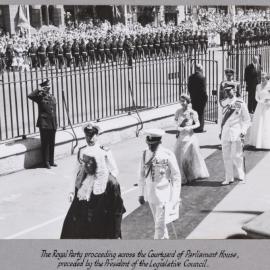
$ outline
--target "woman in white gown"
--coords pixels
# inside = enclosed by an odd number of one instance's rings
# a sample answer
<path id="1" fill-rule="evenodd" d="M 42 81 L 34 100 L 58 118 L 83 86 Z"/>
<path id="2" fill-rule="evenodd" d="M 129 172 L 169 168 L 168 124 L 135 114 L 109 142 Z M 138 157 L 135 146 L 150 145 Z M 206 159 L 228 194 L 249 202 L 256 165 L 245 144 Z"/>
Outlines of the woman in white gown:
<path id="1" fill-rule="evenodd" d="M 262 72 L 261 77 L 261 84 L 257 85 L 256 91 L 256 95 L 255 97 L 258 103 L 253 117 L 252 126 L 251 125 L 249 144 L 259 149 L 270 149 L 270 83 L 267 78 L 267 74 L 264 72 Z"/>
<path id="2" fill-rule="evenodd" d="M 179 133 L 175 146 L 175 150 L 174 150 L 180 170 L 183 185 L 191 181 L 196 179 L 200 179 L 210 177 L 204 160 L 200 152 L 199 144 L 196 136 L 192 130 L 196 128 L 200 125 L 197 112 L 191 108 L 190 99 L 188 95 L 181 95 L 180 100 L 181 108 L 176 111 L 175 115 L 175 119 Z"/>

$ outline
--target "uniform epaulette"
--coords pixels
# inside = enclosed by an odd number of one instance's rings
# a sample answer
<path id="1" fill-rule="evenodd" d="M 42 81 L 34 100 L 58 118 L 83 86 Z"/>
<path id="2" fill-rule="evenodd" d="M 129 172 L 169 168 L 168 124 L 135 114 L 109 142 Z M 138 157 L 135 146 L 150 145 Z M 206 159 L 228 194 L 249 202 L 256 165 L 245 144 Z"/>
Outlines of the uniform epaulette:
<path id="1" fill-rule="evenodd" d="M 99 147 L 105 151 L 109 151 L 110 149 L 110 148 L 103 145 Z"/>

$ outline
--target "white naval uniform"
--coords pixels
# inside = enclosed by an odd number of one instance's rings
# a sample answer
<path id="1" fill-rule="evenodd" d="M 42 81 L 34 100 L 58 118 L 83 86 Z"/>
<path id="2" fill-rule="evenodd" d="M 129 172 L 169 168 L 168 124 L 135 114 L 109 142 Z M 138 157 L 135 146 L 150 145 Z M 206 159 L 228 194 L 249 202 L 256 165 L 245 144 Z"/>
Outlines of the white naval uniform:
<path id="1" fill-rule="evenodd" d="M 222 149 L 225 171 L 226 182 L 233 182 L 235 177 L 241 180 L 244 180 L 245 176 L 243 164 L 243 155 L 241 138 L 240 137 L 241 133 L 245 135 L 251 123 L 251 122 L 247 106 L 242 100 L 235 97 L 231 99 L 227 98 L 222 102 L 223 110 L 223 117 L 224 117 L 227 106 L 235 106 L 235 110 L 232 114 L 227 120 L 223 127 L 221 137 Z M 234 176 L 234 167 L 237 174 Z"/>
<path id="2" fill-rule="evenodd" d="M 169 238 L 167 229 L 166 225 L 168 222 L 168 214 L 165 206 L 170 202 L 174 205 L 180 202 L 181 182 L 181 177 L 178 165 L 175 156 L 173 152 L 161 146 L 159 146 L 152 161 L 152 168 L 147 177 L 146 175 L 149 170 L 149 166 L 145 165 L 153 156 L 153 153 L 148 149 L 144 151 L 140 167 L 139 192 L 139 196 L 144 196 L 146 192 L 146 200 L 148 200 L 151 211 L 153 215 L 155 226 L 155 232 L 154 239 L 167 239 Z"/>

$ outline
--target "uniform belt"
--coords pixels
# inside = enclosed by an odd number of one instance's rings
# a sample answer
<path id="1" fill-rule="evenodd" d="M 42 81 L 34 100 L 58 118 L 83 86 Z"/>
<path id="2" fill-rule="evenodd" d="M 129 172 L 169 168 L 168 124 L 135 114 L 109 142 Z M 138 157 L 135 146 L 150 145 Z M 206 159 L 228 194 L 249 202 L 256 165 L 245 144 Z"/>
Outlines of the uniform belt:
<path id="1" fill-rule="evenodd" d="M 53 54 L 53 52 L 48 52 L 48 54 Z"/>
<path id="2" fill-rule="evenodd" d="M 141 45 L 144 47 L 148 47 L 148 45 Z"/>
<path id="3" fill-rule="evenodd" d="M 82 52 L 82 54 L 87 54 L 87 52 Z"/>
<path id="4" fill-rule="evenodd" d="M 141 45 L 137 45 L 138 49 L 139 48 L 143 47 Z"/>
<path id="5" fill-rule="evenodd" d="M 45 52 L 38 52 L 38 54 L 45 54 Z"/>
<path id="6" fill-rule="evenodd" d="M 160 44 L 155 44 L 155 46 L 160 46 Z"/>
<path id="7" fill-rule="evenodd" d="M 117 48 L 112 48 L 112 50 L 117 50 Z"/>
<path id="8" fill-rule="evenodd" d="M 58 54 L 58 56 L 62 56 L 64 54 Z"/>
<path id="9" fill-rule="evenodd" d="M 35 55 L 36 57 L 36 54 L 35 53 L 31 53 L 31 55 Z"/>
<path id="10" fill-rule="evenodd" d="M 104 49 L 99 49 L 99 51 L 104 51 Z"/>
<path id="11" fill-rule="evenodd" d="M 69 53 L 65 53 L 71 55 L 70 51 Z"/>
<path id="12" fill-rule="evenodd" d="M 110 49 L 105 49 L 105 51 L 110 51 Z"/>
<path id="13" fill-rule="evenodd" d="M 149 45 L 149 47 L 153 47 L 155 45 Z"/>
<path id="14" fill-rule="evenodd" d="M 173 45 L 176 43 L 171 43 Z"/>
<path id="15" fill-rule="evenodd" d="M 80 54 L 77 52 L 73 54 L 78 55 Z"/>
<path id="16" fill-rule="evenodd" d="M 93 52 L 96 50 L 92 49 L 94 50 L 89 50 Z"/>

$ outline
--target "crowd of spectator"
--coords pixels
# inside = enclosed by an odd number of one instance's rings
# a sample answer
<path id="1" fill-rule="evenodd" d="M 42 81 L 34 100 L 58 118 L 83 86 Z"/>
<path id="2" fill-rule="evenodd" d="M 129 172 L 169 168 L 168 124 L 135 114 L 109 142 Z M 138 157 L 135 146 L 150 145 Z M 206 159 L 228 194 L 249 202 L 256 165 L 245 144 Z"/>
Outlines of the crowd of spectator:
<path id="1" fill-rule="evenodd" d="M 270 40 L 270 23 L 266 14 L 261 11 L 238 12 L 234 17 L 221 11 L 210 11 L 200 8 L 196 18 L 190 16 L 178 26 L 171 23 L 163 23 L 158 26 L 149 25 L 143 26 L 138 23 L 126 25 L 120 23 L 112 25 L 107 21 L 95 23 L 91 21 L 87 23 L 74 24 L 61 28 L 50 26 L 44 26 L 38 31 L 33 29 L 21 31 L 17 34 L 13 35 L 3 33 L 0 38 L 0 70 L 9 70 L 28 69 L 47 66 L 55 66 L 61 68 L 65 66 L 69 67 L 89 64 L 104 63 L 111 61 L 118 63 L 122 61 L 130 61 L 144 58 L 173 56 L 184 53 L 206 53 L 209 46 L 216 44 L 226 47 L 235 46 L 243 47 L 250 46 L 268 45 Z"/>

